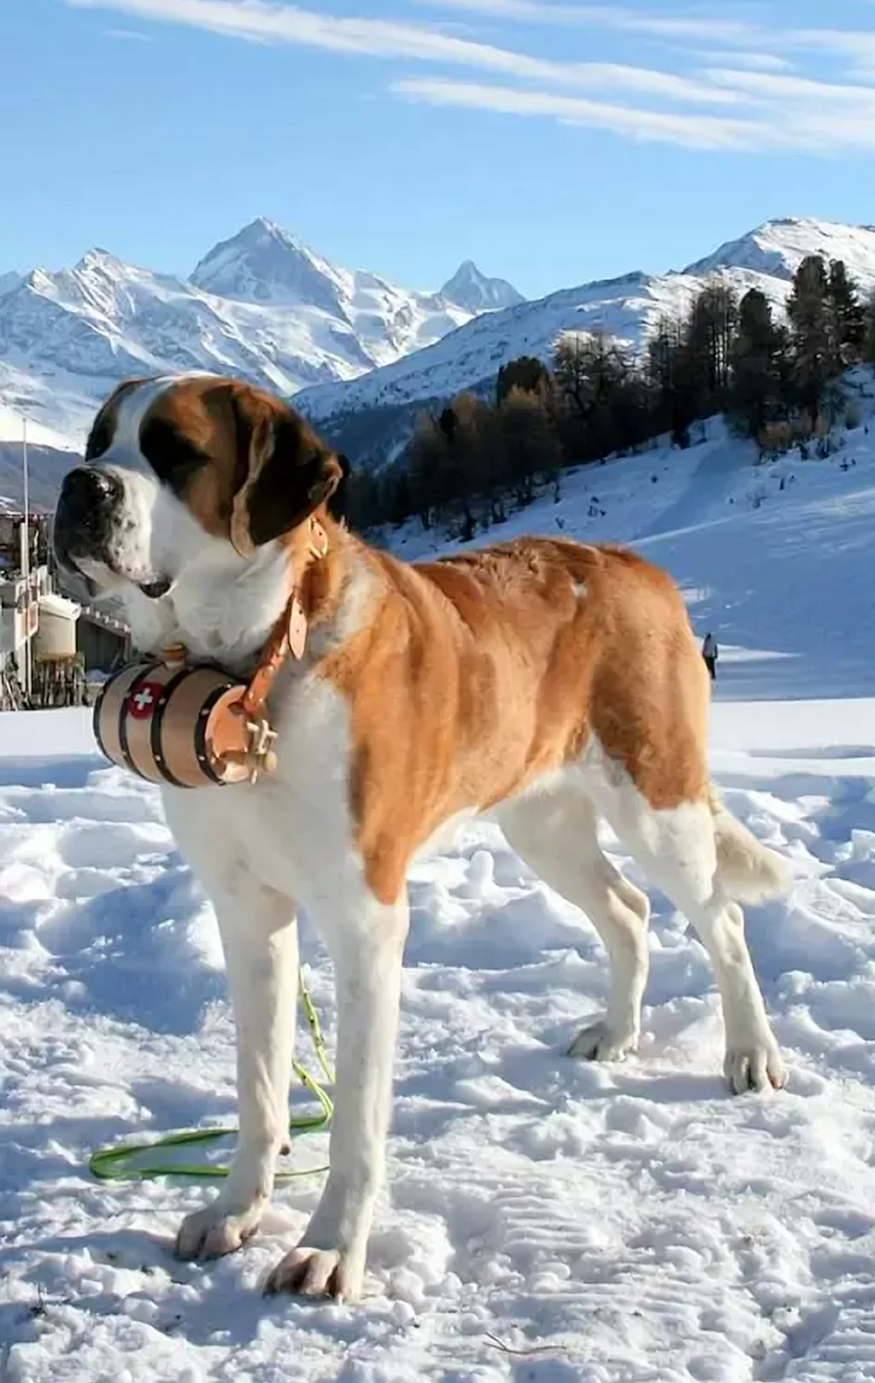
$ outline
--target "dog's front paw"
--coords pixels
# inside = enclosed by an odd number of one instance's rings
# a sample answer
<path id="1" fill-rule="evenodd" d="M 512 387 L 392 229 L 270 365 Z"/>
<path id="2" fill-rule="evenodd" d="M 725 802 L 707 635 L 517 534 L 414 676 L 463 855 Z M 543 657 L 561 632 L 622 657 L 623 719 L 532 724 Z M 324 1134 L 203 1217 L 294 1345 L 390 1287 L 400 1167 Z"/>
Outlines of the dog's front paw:
<path id="1" fill-rule="evenodd" d="M 638 1031 L 631 1027 L 621 1029 L 610 1027 L 606 1021 L 600 1021 L 585 1028 L 578 1034 L 568 1049 L 567 1054 L 572 1057 L 601 1062 L 619 1062 L 638 1049 Z"/>
<path id="2" fill-rule="evenodd" d="M 287 1292 L 312 1298 L 325 1297 L 351 1302 L 361 1295 L 364 1272 L 364 1256 L 345 1251 L 320 1249 L 302 1245 L 287 1254 L 268 1277 L 264 1290 L 267 1295 Z"/>
<path id="3" fill-rule="evenodd" d="M 255 1234 L 261 1219 L 262 1207 L 259 1203 L 244 1210 L 233 1212 L 223 1206 L 220 1199 L 209 1206 L 186 1217 L 181 1225 L 175 1244 L 176 1256 L 184 1260 L 205 1260 L 219 1257 L 235 1252 Z"/>
<path id="4" fill-rule="evenodd" d="M 763 1040 L 745 1047 L 731 1047 L 727 1049 L 724 1066 L 725 1075 L 734 1093 L 741 1094 L 751 1090 L 759 1092 L 782 1088 L 786 1082 L 786 1072 L 777 1043 L 769 1033 Z"/>

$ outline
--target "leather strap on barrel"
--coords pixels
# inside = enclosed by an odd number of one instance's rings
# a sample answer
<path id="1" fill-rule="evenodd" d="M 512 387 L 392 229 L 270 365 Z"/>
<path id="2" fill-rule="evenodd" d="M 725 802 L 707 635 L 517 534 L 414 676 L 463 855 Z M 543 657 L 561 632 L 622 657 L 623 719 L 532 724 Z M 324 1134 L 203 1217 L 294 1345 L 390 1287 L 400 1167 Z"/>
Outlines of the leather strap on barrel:
<path id="1" fill-rule="evenodd" d="M 286 608 L 271 635 L 240 704 L 240 710 L 249 719 L 257 721 L 263 718 L 265 705 L 275 678 L 289 656 L 299 662 L 305 653 L 309 622 L 297 585 L 293 590 Z M 327 554 L 328 542 L 325 531 L 318 519 L 310 518 L 311 538 L 309 549 L 311 558 L 318 561 Z"/>

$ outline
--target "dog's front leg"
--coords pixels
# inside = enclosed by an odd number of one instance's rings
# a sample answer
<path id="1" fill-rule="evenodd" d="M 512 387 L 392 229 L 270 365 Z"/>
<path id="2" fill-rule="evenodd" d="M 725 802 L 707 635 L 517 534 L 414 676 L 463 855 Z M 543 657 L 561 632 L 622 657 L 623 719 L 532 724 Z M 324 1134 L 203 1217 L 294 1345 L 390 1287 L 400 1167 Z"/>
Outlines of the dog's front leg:
<path id="1" fill-rule="evenodd" d="M 288 1098 L 293 1050 L 298 970 L 297 926 L 292 902 L 239 872 L 229 887 L 231 871 L 227 871 L 221 888 L 214 889 L 213 898 L 222 938 L 236 1027 L 239 1137 L 230 1173 L 215 1201 L 184 1219 L 175 1249 L 183 1259 L 216 1257 L 234 1251 L 255 1233 L 273 1189 L 276 1159 L 288 1128 Z"/>
<path id="2" fill-rule="evenodd" d="M 327 1295 L 348 1300 L 360 1295 L 375 1201 L 384 1177 L 386 1140 L 390 1118 L 394 1056 L 399 1014 L 402 955 L 409 921 L 406 896 L 391 906 L 382 905 L 369 896 L 357 913 L 318 920 L 331 952 L 335 970 L 338 1018 L 336 1107 L 330 1135 L 330 1169 L 322 1196 L 298 1247 L 285 1256 L 267 1281 L 268 1292 L 288 1290 L 310 1296 Z"/>

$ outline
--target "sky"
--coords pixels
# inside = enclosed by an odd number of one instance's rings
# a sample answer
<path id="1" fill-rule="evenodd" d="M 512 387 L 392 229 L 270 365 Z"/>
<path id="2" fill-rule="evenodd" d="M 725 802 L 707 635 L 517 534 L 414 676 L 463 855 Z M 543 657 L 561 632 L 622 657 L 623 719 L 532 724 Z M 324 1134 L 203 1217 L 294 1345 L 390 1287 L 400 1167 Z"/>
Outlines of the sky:
<path id="1" fill-rule="evenodd" d="M 154 269 L 187 274 L 210 247 L 259 215 L 274 219 L 339 265 L 376 271 L 404 287 L 437 288 L 466 257 L 530 295 L 630 271 L 678 268 L 771 217 L 802 216 L 861 223 L 875 222 L 875 0 L 737 0 L 580 4 L 555 0 L 326 0 L 306 8 L 276 0 L 0 0 L 0 270 L 69 266 L 94 245 Z"/>

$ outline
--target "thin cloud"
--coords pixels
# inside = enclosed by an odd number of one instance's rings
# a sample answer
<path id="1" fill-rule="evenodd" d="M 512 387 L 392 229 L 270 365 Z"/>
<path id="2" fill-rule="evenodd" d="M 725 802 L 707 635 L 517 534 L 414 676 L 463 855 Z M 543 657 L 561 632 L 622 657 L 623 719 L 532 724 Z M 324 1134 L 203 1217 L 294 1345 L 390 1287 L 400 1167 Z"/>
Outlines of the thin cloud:
<path id="1" fill-rule="evenodd" d="M 788 31 L 782 36 L 790 47 L 822 55 L 828 53 L 846 59 L 850 70 L 860 76 L 871 77 L 875 69 L 875 34 L 871 31 L 861 31 L 826 29 L 802 29 Z"/>
<path id="2" fill-rule="evenodd" d="M 122 29 L 107 29 L 103 31 L 104 37 L 117 41 L 129 42 L 148 43 L 153 41 L 153 36 L 136 30 Z"/>
<path id="3" fill-rule="evenodd" d="M 765 72 L 789 72 L 793 70 L 793 64 L 788 60 L 776 54 L 754 51 L 724 50 L 718 51 L 698 52 L 694 54 L 697 60 L 709 67 L 728 65 L 734 69 L 746 69 Z"/>
<path id="4" fill-rule="evenodd" d="M 614 63 L 588 63 L 578 65 L 579 79 L 573 84 L 587 87 L 594 91 L 604 90 L 615 93 L 624 90 L 658 98 L 688 103 L 725 105 L 733 101 L 743 101 L 747 99 L 742 89 L 735 96 L 725 89 L 717 90 L 709 83 L 696 80 L 678 74 Z"/>
<path id="5" fill-rule="evenodd" d="M 543 3 L 539 0 L 414 0 L 419 5 L 436 5 L 442 8 L 531 23 L 605 28 L 667 38 L 744 45 L 752 36 L 764 31 L 743 21 L 706 19 L 698 17 L 655 15 L 620 6 L 598 6 Z"/>
<path id="6" fill-rule="evenodd" d="M 257 43 L 286 44 L 344 54 L 429 65 L 438 71 L 394 83 L 393 93 L 437 106 L 451 106 L 560 120 L 612 131 L 623 137 L 707 149 L 787 150 L 841 153 L 875 150 L 875 34 L 832 29 L 764 27 L 742 19 L 647 13 L 626 6 L 547 4 L 540 0 L 429 0 L 442 9 L 534 24 L 565 24 L 648 35 L 669 42 L 684 71 L 597 61 L 557 61 L 466 37 L 450 26 L 312 12 L 278 0 L 64 0 L 73 7 L 112 12 L 145 21 L 182 25 Z M 830 59 L 829 80 L 816 80 L 791 67 L 786 56 L 810 53 Z M 445 69 L 466 69 L 496 84 L 448 77 Z"/>
<path id="7" fill-rule="evenodd" d="M 394 83 L 392 90 L 409 98 L 439 106 L 454 106 L 522 116 L 551 116 L 563 122 L 607 130 L 643 141 L 667 143 L 700 149 L 740 150 L 755 147 L 760 141 L 760 130 L 756 123 L 736 119 L 652 111 L 545 92 L 459 82 L 443 79 L 406 79 Z"/>
<path id="8" fill-rule="evenodd" d="M 442 79 L 408 79 L 394 83 L 393 90 L 406 97 L 438 106 L 453 106 L 531 117 L 552 117 L 560 121 L 604 129 L 632 138 L 701 149 L 767 152 L 781 149 L 825 153 L 875 151 L 875 104 L 868 104 L 873 93 L 866 91 L 867 103 L 855 107 L 835 101 L 820 107 L 810 97 L 796 104 L 773 109 L 764 102 L 762 115 L 750 119 L 657 112 L 596 102 L 547 92 L 465 83 Z"/>
<path id="9" fill-rule="evenodd" d="M 461 38 L 425 26 L 400 24 L 376 19 L 337 17 L 309 12 L 290 5 L 265 4 L 258 0 L 65 0 L 75 8 L 110 9 L 158 21 L 183 24 L 256 41 L 286 43 L 375 57 L 427 61 L 474 68 L 521 79 L 593 90 L 629 90 L 662 99 L 707 104 L 743 101 L 745 96 L 716 92 L 711 85 L 675 74 L 617 64 L 557 62 Z"/>
<path id="10" fill-rule="evenodd" d="M 718 68 L 707 69 L 704 75 L 717 84 L 745 94 L 767 104 L 795 102 L 827 102 L 864 111 L 870 108 L 875 109 L 875 87 L 848 83 L 826 82 L 796 75 L 774 74 Z"/>
<path id="11" fill-rule="evenodd" d="M 623 6 L 599 6 L 546 3 L 542 0 L 413 0 L 416 4 L 547 26 L 557 25 L 599 28 L 645 36 L 712 44 L 736 49 L 739 65 L 776 71 L 788 65 L 785 55 L 788 49 L 806 52 L 828 53 L 847 59 L 853 68 L 870 72 L 875 71 L 875 34 L 870 30 L 819 28 L 782 28 L 778 23 L 767 25 L 742 19 L 712 19 L 699 16 L 658 14 Z"/>

